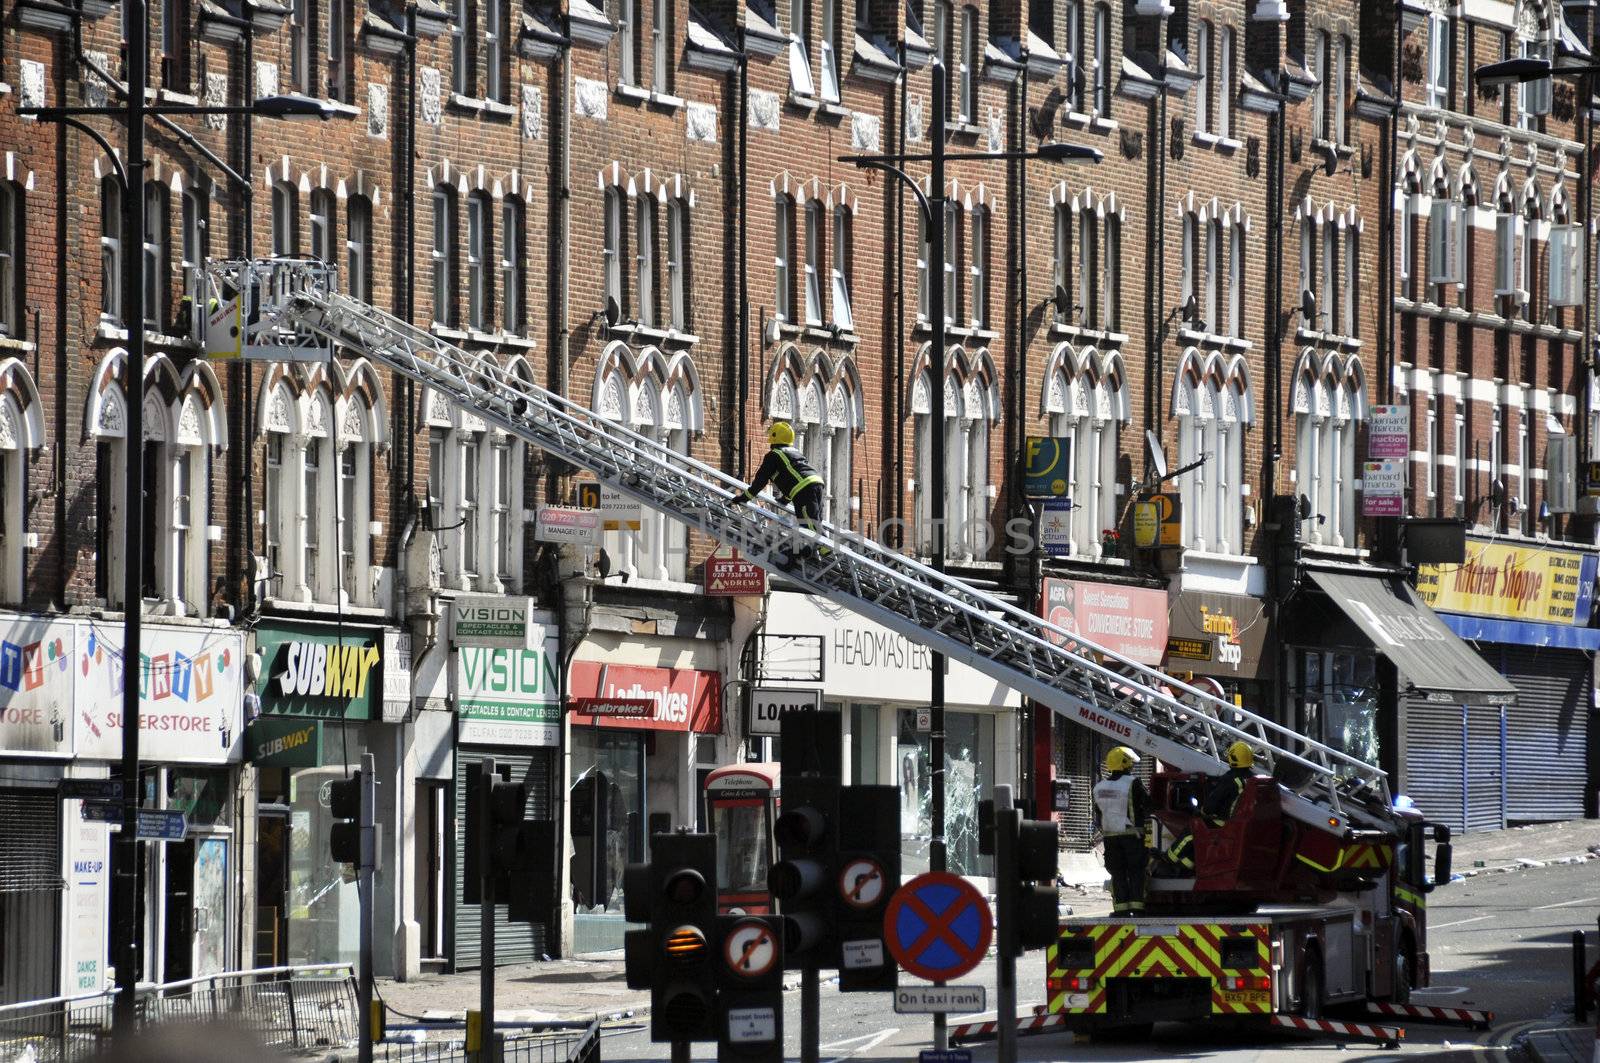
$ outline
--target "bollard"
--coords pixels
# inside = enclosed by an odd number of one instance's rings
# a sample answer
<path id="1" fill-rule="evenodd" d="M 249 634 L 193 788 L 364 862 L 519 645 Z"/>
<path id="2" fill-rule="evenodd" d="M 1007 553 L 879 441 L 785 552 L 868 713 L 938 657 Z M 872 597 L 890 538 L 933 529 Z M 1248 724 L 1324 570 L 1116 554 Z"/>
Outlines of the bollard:
<path id="1" fill-rule="evenodd" d="M 1574 1005 L 1574 1021 L 1581 1022 L 1586 1021 L 1589 998 L 1589 994 L 1586 975 L 1588 970 L 1585 955 L 1585 933 L 1581 929 L 1572 932 L 1572 950 Z"/>

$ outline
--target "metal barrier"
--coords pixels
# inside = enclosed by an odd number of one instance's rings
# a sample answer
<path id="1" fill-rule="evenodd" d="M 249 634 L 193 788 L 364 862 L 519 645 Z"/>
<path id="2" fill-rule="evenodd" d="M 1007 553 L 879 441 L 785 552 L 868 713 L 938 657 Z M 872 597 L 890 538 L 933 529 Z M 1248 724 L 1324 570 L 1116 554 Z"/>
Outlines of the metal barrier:
<path id="1" fill-rule="evenodd" d="M 222 1023 L 244 1029 L 268 1047 L 289 1051 L 351 1044 L 358 1035 L 358 1011 L 352 967 L 346 965 L 269 968 L 231 972 L 160 985 L 140 986 L 136 1013 L 141 1027 L 185 1023 Z M 72 1063 L 93 1058 L 110 1038 L 114 992 L 0 1005 L 0 1063 Z"/>
<path id="2" fill-rule="evenodd" d="M 585 1025 L 577 1023 L 545 1023 L 540 1028 L 518 1031 L 502 1031 L 501 1063 L 602 1063 L 601 1021 L 597 1018 Z M 426 1031 L 440 1034 L 440 1039 L 419 1041 L 392 1040 L 375 1045 L 375 1063 L 465 1063 L 469 1058 L 463 1043 L 464 1032 L 459 1024 Z"/>

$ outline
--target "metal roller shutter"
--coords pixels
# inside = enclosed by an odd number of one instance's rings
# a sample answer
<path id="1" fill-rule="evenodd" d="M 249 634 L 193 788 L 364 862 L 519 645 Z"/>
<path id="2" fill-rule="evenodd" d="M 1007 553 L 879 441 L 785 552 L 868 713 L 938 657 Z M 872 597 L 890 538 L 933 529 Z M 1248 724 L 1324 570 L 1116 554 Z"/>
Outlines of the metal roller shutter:
<path id="1" fill-rule="evenodd" d="M 1593 696 L 1592 663 L 1587 652 L 1506 646 L 1499 647 L 1503 674 L 1519 688 L 1517 703 L 1507 708 L 1507 819 L 1516 822 L 1558 821 L 1583 817 L 1587 771 L 1588 730 Z"/>
<path id="2" fill-rule="evenodd" d="M 1430 820 L 1444 824 L 1457 833 L 1464 830 L 1466 802 L 1464 764 L 1466 733 L 1465 708 L 1460 705 L 1433 703 L 1415 699 L 1405 702 L 1405 747 L 1404 778 L 1398 792 L 1410 797 L 1420 812 Z"/>
<path id="3" fill-rule="evenodd" d="M 22 892 L 40 890 L 58 890 L 63 888 L 61 845 L 59 817 L 61 803 L 55 790 L 20 788 L 0 788 L 0 892 Z"/>
<path id="4" fill-rule="evenodd" d="M 480 907 L 463 901 L 464 838 L 466 826 L 467 786 L 478 778 L 480 762 L 486 757 L 493 757 L 498 768 L 510 767 L 512 781 L 526 781 L 529 791 L 527 814 L 530 818 L 550 818 L 555 814 L 553 785 L 555 750 L 541 748 L 526 756 L 500 748 L 486 749 L 458 749 L 453 812 L 453 860 L 454 964 L 458 970 L 478 967 L 480 960 Z M 495 942 L 496 966 L 535 961 L 552 951 L 554 935 L 548 924 L 508 923 L 503 904 L 497 912 Z M 557 872 L 552 863 L 551 876 Z"/>
<path id="5" fill-rule="evenodd" d="M 1496 830 L 1505 826 L 1505 757 L 1503 708 L 1499 706 L 1470 706 L 1467 711 L 1466 778 L 1467 789 L 1466 830 L 1470 832 Z"/>

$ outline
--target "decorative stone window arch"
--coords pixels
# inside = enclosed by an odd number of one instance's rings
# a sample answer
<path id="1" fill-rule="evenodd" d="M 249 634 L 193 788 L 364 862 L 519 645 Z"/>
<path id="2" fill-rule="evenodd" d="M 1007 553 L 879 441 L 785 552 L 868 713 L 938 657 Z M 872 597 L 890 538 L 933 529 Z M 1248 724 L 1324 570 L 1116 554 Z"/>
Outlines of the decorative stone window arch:
<path id="1" fill-rule="evenodd" d="M 1247 365 L 1242 356 L 1227 357 L 1218 352 L 1207 354 L 1191 347 L 1181 358 L 1172 394 L 1172 413 L 1179 421 L 1179 465 L 1185 465 L 1205 458 L 1197 468 L 1180 478 L 1185 546 L 1198 551 L 1228 554 L 1242 553 L 1243 473 L 1244 435 L 1253 421 L 1253 403 Z"/>
<path id="2" fill-rule="evenodd" d="M 336 468 L 327 479 L 334 491 L 329 507 L 334 519 L 334 537 L 331 552 L 336 556 L 334 572 L 339 603 L 344 606 L 375 607 L 379 572 L 374 563 L 373 542 L 383 529 L 374 522 L 372 502 L 376 495 L 376 454 L 388 448 L 387 419 L 381 384 L 370 364 L 363 357 L 350 362 L 335 362 L 331 368 L 334 399 L 333 440 Z"/>
<path id="3" fill-rule="evenodd" d="M 1041 398 L 1042 413 L 1048 418 L 1053 436 L 1072 438 L 1068 472 L 1069 496 L 1072 500 L 1070 555 L 1096 559 L 1102 556 L 1103 533 L 1117 524 L 1116 502 L 1118 434 L 1127 418 L 1126 374 L 1120 354 L 1103 355 L 1091 347 L 1077 349 L 1063 343 L 1054 350 L 1046 363 L 1045 385 Z"/>
<path id="4" fill-rule="evenodd" d="M 26 596 L 27 552 L 30 548 L 28 482 L 32 456 L 44 443 L 42 407 L 35 382 L 24 362 L 15 358 L 0 359 L 0 601 L 13 605 L 20 604 Z"/>
<path id="5" fill-rule="evenodd" d="M 1354 497 L 1356 437 L 1366 414 L 1364 375 L 1358 357 L 1304 350 L 1294 372 L 1290 406 L 1295 417 L 1296 441 L 1296 495 L 1305 499 L 1304 509 L 1310 512 L 1302 521 L 1302 537 L 1308 542 L 1336 547 L 1349 547 L 1355 544 L 1356 521 Z"/>

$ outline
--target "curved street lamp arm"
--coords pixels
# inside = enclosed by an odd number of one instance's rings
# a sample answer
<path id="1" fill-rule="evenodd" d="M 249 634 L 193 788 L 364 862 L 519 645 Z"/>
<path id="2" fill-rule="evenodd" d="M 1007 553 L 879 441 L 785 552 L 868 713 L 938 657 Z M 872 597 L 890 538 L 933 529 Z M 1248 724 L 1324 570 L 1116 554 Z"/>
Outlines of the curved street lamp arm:
<path id="1" fill-rule="evenodd" d="M 100 146 L 106 155 L 125 192 L 130 192 L 128 176 L 121 160 L 106 137 L 87 123 L 71 116 L 63 115 L 54 119 L 65 125 L 78 130 L 88 136 Z"/>
<path id="2" fill-rule="evenodd" d="M 885 161 L 869 159 L 847 159 L 859 168 L 880 170 L 898 178 L 910 188 L 916 199 L 926 224 L 931 228 L 935 223 L 932 207 L 927 196 L 914 179 L 901 169 Z"/>

